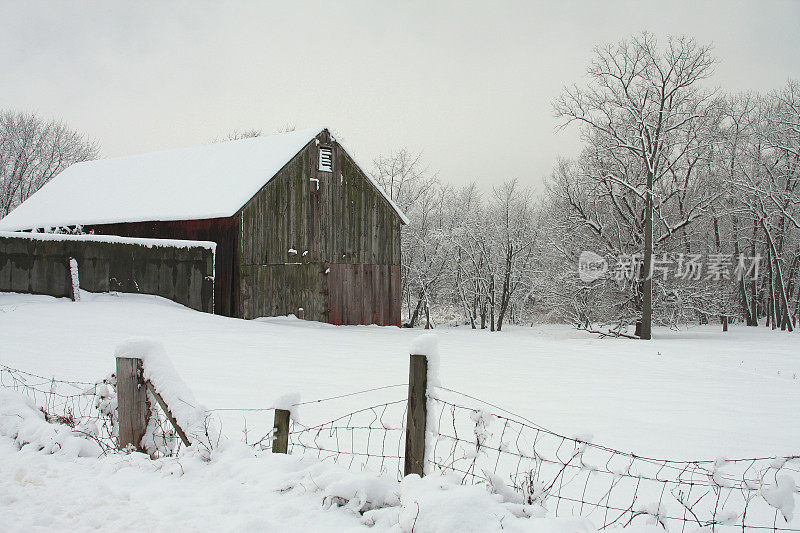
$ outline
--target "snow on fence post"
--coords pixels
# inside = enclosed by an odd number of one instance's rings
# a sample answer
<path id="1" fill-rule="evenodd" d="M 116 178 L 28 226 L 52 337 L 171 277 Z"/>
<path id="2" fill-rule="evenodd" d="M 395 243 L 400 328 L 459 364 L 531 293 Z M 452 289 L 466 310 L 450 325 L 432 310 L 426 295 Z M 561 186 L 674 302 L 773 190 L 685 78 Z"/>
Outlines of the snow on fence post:
<path id="1" fill-rule="evenodd" d="M 428 404 L 433 401 L 432 389 L 441 385 L 439 378 L 439 365 L 438 336 L 433 333 L 427 333 L 416 338 L 411 345 L 409 375 L 404 475 L 417 474 L 421 476 L 425 476 L 426 456 L 426 448 L 432 451 L 438 429 L 435 419 L 428 421 L 428 412 L 434 408 Z"/>
<path id="2" fill-rule="evenodd" d="M 115 353 L 118 369 L 118 383 L 123 383 L 124 387 L 118 387 L 118 413 L 120 421 L 120 447 L 133 444 L 136 448 L 155 457 L 159 454 L 167 455 L 175 451 L 166 439 L 155 438 L 160 424 L 156 405 L 160 405 L 163 413 L 174 428 L 184 445 L 188 447 L 197 445 L 196 449 L 201 452 L 204 459 L 209 459 L 211 450 L 217 445 L 220 437 L 219 432 L 210 419 L 209 411 L 197 401 L 170 361 L 161 342 L 146 338 L 131 338 L 119 344 Z M 130 405 L 145 411 L 144 416 L 150 418 L 140 427 L 141 417 L 134 417 L 134 434 L 123 439 L 123 424 L 128 424 Z M 135 384 L 127 385 L 129 371 L 125 366 L 128 360 L 136 361 L 137 372 Z M 132 400 L 134 392 L 138 396 Z"/>
<path id="3" fill-rule="evenodd" d="M 123 449 L 132 446 L 136 451 L 145 452 L 141 444 L 149 421 L 150 410 L 147 399 L 147 389 L 145 384 L 142 358 L 116 357 L 116 367 L 118 414 L 118 448 Z"/>
<path id="4" fill-rule="evenodd" d="M 70 285 L 71 299 L 74 301 L 80 301 L 80 290 L 79 273 L 77 259 L 70 257 L 68 261 L 69 265 L 70 277 L 71 284 Z"/>
<path id="5" fill-rule="evenodd" d="M 288 453 L 288 442 L 290 418 L 290 411 L 285 409 L 281 409 L 275 408 L 273 435 L 272 453 Z"/>

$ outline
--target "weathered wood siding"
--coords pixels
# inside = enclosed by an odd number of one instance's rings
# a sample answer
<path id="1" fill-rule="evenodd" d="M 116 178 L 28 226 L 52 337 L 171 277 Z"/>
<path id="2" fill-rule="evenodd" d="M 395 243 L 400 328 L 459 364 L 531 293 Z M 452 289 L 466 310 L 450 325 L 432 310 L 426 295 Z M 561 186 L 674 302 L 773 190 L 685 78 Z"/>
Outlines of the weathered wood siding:
<path id="1" fill-rule="evenodd" d="M 274 316 L 292 314 L 297 315 L 299 308 L 303 308 L 305 317 L 311 319 L 322 320 L 326 317 L 327 307 L 325 294 L 327 290 L 326 277 L 320 263 L 308 263 L 304 264 L 248 265 L 242 266 L 240 273 L 242 312 L 243 318 L 252 318 L 260 316 Z"/>
<path id="2" fill-rule="evenodd" d="M 333 324 L 373 324 L 400 325 L 400 265 L 350 264 L 336 263 L 331 265 L 328 277 L 328 286 L 332 288 L 329 292 L 329 310 L 328 321 Z"/>
<path id="3" fill-rule="evenodd" d="M 107 292 L 112 291 L 159 295 L 200 311 L 213 312 L 213 298 L 214 253 L 211 248 L 199 244 L 180 247 L 162 245 L 155 246 L 133 243 L 91 241 L 91 236 L 79 236 L 54 240 L 41 236 L 22 233 L 17 236 L 0 235 L 0 292 L 8 291 L 66 297 L 71 295 L 72 283 L 68 259 L 73 258 L 77 261 L 81 289 L 93 292 Z"/>
<path id="4" fill-rule="evenodd" d="M 229 316 L 236 316 L 237 305 L 235 300 L 239 292 L 232 289 L 238 285 L 236 262 L 237 245 L 239 234 L 238 217 L 177 221 L 152 221 L 84 226 L 85 231 L 92 231 L 97 234 L 152 238 L 178 239 L 211 241 L 217 243 L 215 263 L 214 296 L 214 313 Z"/>
<path id="5" fill-rule="evenodd" d="M 241 212 L 242 237 L 240 241 L 239 272 L 240 316 L 246 318 L 292 313 L 303 306 L 306 318 L 340 324 L 399 324 L 400 219 L 388 203 L 342 148 L 323 131 L 317 139 L 320 144 L 333 150 L 333 171 L 329 172 L 318 171 L 319 146 L 315 141 L 309 144 L 248 202 Z"/>

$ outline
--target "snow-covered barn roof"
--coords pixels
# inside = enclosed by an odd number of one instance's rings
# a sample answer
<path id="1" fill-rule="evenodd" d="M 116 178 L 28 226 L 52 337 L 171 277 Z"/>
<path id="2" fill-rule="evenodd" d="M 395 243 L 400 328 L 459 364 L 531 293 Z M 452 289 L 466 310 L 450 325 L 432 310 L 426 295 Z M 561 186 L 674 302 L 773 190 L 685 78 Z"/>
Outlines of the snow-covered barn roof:
<path id="1" fill-rule="evenodd" d="M 311 129 L 146 154 L 90 161 L 73 164 L 49 182 L 0 221 L 0 230 L 11 231 L 74 225 L 90 225 L 107 223 L 206 219 L 232 216 L 241 208 L 296 155 L 325 128 Z M 366 175 L 406 224 L 407 218 L 372 177 Z"/>

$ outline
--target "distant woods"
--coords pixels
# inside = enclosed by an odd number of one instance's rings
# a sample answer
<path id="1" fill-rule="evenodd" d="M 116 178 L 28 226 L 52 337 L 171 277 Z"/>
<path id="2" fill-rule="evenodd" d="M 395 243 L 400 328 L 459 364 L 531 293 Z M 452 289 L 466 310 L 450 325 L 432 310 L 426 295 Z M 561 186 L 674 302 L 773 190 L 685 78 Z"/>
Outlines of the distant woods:
<path id="1" fill-rule="evenodd" d="M 709 90 L 705 83 L 715 63 L 710 48 L 685 37 L 667 39 L 663 44 L 648 33 L 597 48 L 590 61 L 586 85 L 568 86 L 554 103 L 554 112 L 564 127 L 580 127 L 584 146 L 577 158 L 558 160 L 540 198 L 512 178 L 486 191 L 473 184 L 457 187 L 447 184 L 425 166 L 419 155 L 402 150 L 377 158 L 372 172 L 412 220 L 403 233 L 404 312 L 410 325 L 452 322 L 500 331 L 505 322 L 566 321 L 588 330 L 650 338 L 650 325 L 673 325 L 721 320 L 793 330 L 800 313 L 800 83 L 794 80 L 768 94 L 726 94 Z M 597 275 L 582 280 L 577 273 L 582 253 L 594 252 Z"/>
<path id="2" fill-rule="evenodd" d="M 222 137 L 217 137 L 211 140 L 211 143 L 225 142 L 263 136 L 264 134 L 263 130 L 258 128 L 251 128 L 242 130 L 236 129 L 232 130 Z M 279 128 L 273 133 L 286 133 L 296 130 L 296 126 L 292 123 L 286 123 Z"/>
<path id="3" fill-rule="evenodd" d="M 97 158 L 99 151 L 98 145 L 82 134 L 72 129 L 62 122 L 44 119 L 33 114 L 0 109 L 0 219 L 30 196 L 56 175 L 73 163 Z"/>
<path id="4" fill-rule="evenodd" d="M 373 172 L 375 178 L 412 221 L 404 227 L 402 236 L 403 302 L 408 324 L 413 327 L 420 324 L 430 327 L 442 321 L 468 322 L 472 327 L 500 330 L 507 320 L 520 321 L 519 314 L 532 306 L 540 293 L 540 278 L 535 271 L 542 235 L 538 213 L 531 191 L 514 180 L 510 180 L 492 189 L 491 194 L 485 194 L 474 184 L 458 187 L 444 183 L 421 162 L 421 156 L 404 149 L 375 160 Z"/>

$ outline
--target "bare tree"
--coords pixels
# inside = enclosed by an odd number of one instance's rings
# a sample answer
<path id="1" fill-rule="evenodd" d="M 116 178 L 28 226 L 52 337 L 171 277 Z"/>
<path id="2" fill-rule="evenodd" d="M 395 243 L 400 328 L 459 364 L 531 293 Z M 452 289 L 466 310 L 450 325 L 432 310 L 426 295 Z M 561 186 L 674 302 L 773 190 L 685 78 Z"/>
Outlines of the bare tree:
<path id="1" fill-rule="evenodd" d="M 250 138 L 259 137 L 263 135 L 263 130 L 253 128 L 251 129 L 239 130 L 237 129 L 230 131 L 225 136 L 212 139 L 212 143 L 226 142 Z"/>
<path id="2" fill-rule="evenodd" d="M 665 49 L 661 49 L 652 35 L 645 33 L 630 40 L 598 47 L 587 71 L 591 82 L 585 87 L 571 86 L 554 103 L 556 116 L 566 119 L 564 125 L 574 122 L 582 123 L 586 136 L 602 149 L 604 159 L 610 163 L 608 172 L 604 177 L 617 186 L 627 189 L 637 197 L 636 210 L 643 206 L 643 215 L 637 229 L 643 233 L 642 251 L 643 255 L 642 278 L 637 288 L 641 313 L 639 338 L 650 339 L 652 324 L 652 281 L 650 274 L 653 255 L 654 206 L 660 204 L 665 198 L 655 198 L 654 185 L 666 179 L 682 165 L 686 168 L 688 160 L 703 143 L 698 133 L 702 128 L 711 94 L 701 89 L 698 83 L 711 75 L 713 62 L 709 46 L 702 46 L 686 37 L 668 38 Z M 658 225 L 670 237 L 697 218 L 697 213 L 673 220 L 661 218 Z"/>
<path id="3" fill-rule="evenodd" d="M 426 327 L 431 327 L 430 307 L 445 272 L 450 249 L 447 237 L 451 223 L 449 219 L 449 189 L 441 186 L 436 175 L 423 165 L 420 153 L 412 153 L 404 148 L 376 159 L 373 163 L 373 176 L 390 197 L 409 217 L 412 222 L 402 228 L 402 266 L 403 276 L 401 289 L 408 313 L 410 326 L 414 327 L 424 312 Z"/>
<path id="4" fill-rule="evenodd" d="M 392 200 L 404 211 L 409 210 L 433 187 L 439 182 L 436 175 L 430 172 L 429 168 L 422 163 L 422 156 L 421 152 L 413 153 L 404 148 L 402 148 L 387 155 L 378 156 L 373 163 L 373 175 L 380 185 L 389 195 Z"/>
<path id="5" fill-rule="evenodd" d="M 497 326 L 497 331 L 502 330 L 503 323 L 512 301 L 519 289 L 529 283 L 532 278 L 531 272 L 538 229 L 533 225 L 533 210 L 530 190 L 521 188 L 517 180 L 512 179 L 493 189 L 493 209 L 496 222 L 494 239 L 497 244 L 499 270 L 501 281 Z"/>
<path id="6" fill-rule="evenodd" d="M 6 110 L 0 112 L 0 219 L 29 197 L 51 179 L 73 163 L 97 158 L 99 150 L 97 144 L 60 122 L 44 120 L 32 114 Z"/>

